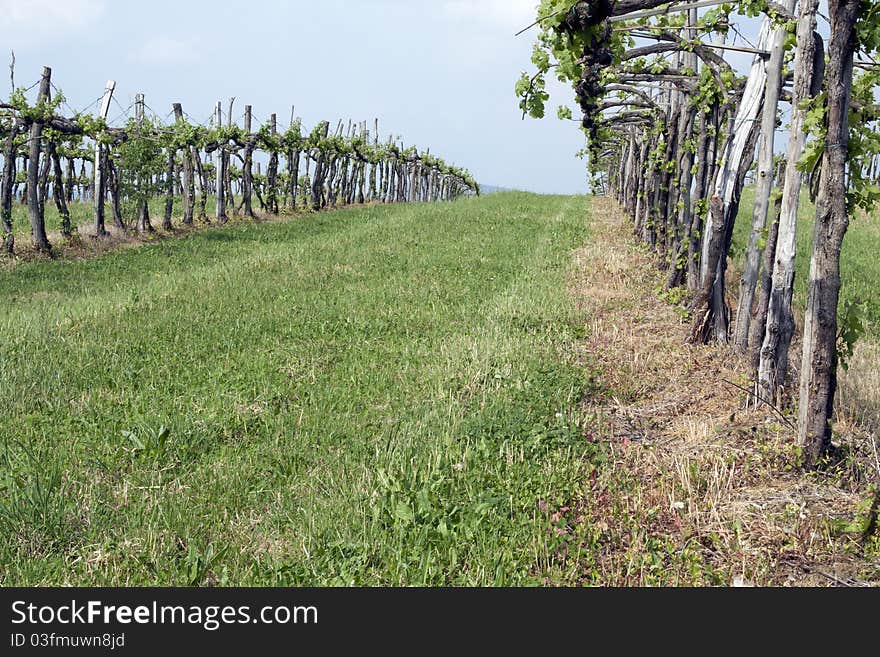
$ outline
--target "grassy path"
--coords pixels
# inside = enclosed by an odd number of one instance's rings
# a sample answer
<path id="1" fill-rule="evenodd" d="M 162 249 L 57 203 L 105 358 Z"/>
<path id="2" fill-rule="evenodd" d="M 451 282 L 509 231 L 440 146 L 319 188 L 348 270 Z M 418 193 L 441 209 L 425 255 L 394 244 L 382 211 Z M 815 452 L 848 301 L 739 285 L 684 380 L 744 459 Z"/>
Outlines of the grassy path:
<path id="1" fill-rule="evenodd" d="M 25 263 L 0 277 L 0 582 L 6 585 L 61 584 L 251 585 L 330 584 L 520 584 L 554 577 L 552 531 L 544 508 L 567 501 L 576 489 L 583 456 L 591 449 L 582 436 L 577 406 L 592 384 L 586 372 L 560 354 L 583 329 L 564 287 L 571 252 L 586 240 L 586 199 L 506 194 L 448 204 L 351 209 L 281 224 L 227 227 L 86 261 Z"/>

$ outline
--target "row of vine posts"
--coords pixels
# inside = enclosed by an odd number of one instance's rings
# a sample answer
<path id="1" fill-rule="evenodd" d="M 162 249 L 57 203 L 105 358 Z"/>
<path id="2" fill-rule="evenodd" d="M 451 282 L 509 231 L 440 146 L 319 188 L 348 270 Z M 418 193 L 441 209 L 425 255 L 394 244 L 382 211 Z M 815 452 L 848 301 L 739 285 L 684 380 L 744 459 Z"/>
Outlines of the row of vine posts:
<path id="1" fill-rule="evenodd" d="M 691 342 L 728 344 L 749 358 L 753 382 L 750 403 L 780 406 L 791 400 L 789 353 L 795 329 L 793 308 L 797 220 L 802 185 L 807 185 L 816 210 L 805 320 L 799 393 L 798 436 L 805 467 L 815 468 L 830 447 L 832 414 L 840 359 L 852 346 L 838 320 L 841 245 L 853 213 L 874 211 L 880 192 L 877 186 L 880 108 L 875 100 L 880 74 L 874 55 L 880 50 L 880 3 L 861 0 L 828 1 L 830 37 L 826 46 L 817 29 L 819 0 L 665 2 L 654 0 L 542 0 L 535 25 L 540 31 L 532 60 L 538 72 L 523 75 L 516 87 L 523 111 L 537 118 L 544 116 L 548 73 L 574 86 L 595 187 L 613 193 L 633 223 L 635 234 L 654 250 L 668 288 L 684 286 L 691 292 Z M 750 170 L 755 172 L 755 204 L 735 316 L 728 305 L 725 275 L 741 194 Z M 762 19 L 757 42 L 748 46 L 728 42 L 728 35 L 737 32 L 736 14 Z M 785 158 L 773 157 L 781 102 L 790 108 L 789 138 Z M 724 57 L 733 50 L 755 56 L 748 76 L 739 76 Z M 561 107 L 560 118 L 571 118 L 570 110 Z"/>
<path id="2" fill-rule="evenodd" d="M 57 112 L 67 101 L 51 81 L 52 70 L 46 66 L 38 83 L 36 103 L 28 102 L 27 89 L 15 88 L 8 102 L 0 104 L 0 138 L 2 145 L 2 182 L 0 186 L 0 218 L 3 228 L 3 251 L 14 255 L 13 204 L 18 197 L 27 207 L 35 251 L 52 254 L 45 219 L 45 206 L 50 193 L 61 218 L 62 239 L 75 237 L 69 210 L 72 201 L 87 201 L 93 204 L 93 238 L 107 237 L 107 214 L 119 231 L 131 230 L 126 215 L 134 217 L 133 229 L 142 234 L 155 232 L 150 215 L 149 199 L 164 197 L 162 228 L 171 230 L 175 197 L 182 200 L 182 224 L 191 226 L 196 219 L 210 223 L 206 207 L 210 196 L 215 199 L 215 221 L 224 225 L 231 215 L 255 218 L 255 196 L 263 213 L 276 214 L 304 209 L 318 210 L 347 204 L 443 201 L 480 192 L 471 174 L 415 147 L 406 147 L 393 137 L 380 143 L 377 119 L 370 130 L 367 123 L 321 122 L 307 135 L 292 110 L 288 129 L 281 131 L 275 114 L 255 130 L 252 106 L 245 106 L 241 127 L 232 122 L 234 98 L 230 100 L 224 121 L 222 102 L 217 103 L 213 119 L 207 127 L 190 121 L 179 102 L 172 106 L 173 123 L 166 125 L 156 116 L 148 117 L 143 93 L 136 96 L 133 114 L 122 127 L 112 127 L 107 120 L 116 85 L 112 80 L 107 83 L 98 114 L 79 113 L 63 117 Z M 254 157 L 259 150 L 269 156 L 265 175 Z"/>

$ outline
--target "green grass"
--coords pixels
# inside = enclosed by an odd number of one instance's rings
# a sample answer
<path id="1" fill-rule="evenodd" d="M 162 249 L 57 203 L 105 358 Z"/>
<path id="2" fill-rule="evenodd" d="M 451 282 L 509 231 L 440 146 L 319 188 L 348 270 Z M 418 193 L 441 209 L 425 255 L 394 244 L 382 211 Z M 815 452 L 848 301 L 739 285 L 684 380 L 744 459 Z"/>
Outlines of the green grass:
<path id="1" fill-rule="evenodd" d="M 841 260 L 841 277 L 842 281 L 841 304 L 848 302 L 866 303 L 870 334 L 873 339 L 880 340 L 880 253 L 880 211 L 872 216 L 860 216 L 852 218 L 844 242 Z M 795 303 L 802 311 L 805 306 L 815 214 L 815 207 L 809 200 L 808 194 L 804 190 L 799 207 L 799 223 L 797 237 L 797 249 L 795 295 Z M 734 257 L 742 261 L 749 240 L 754 202 L 754 187 L 747 187 L 744 191 L 735 227 L 731 253 Z"/>
<path id="2" fill-rule="evenodd" d="M 31 229 L 27 206 L 16 199 L 13 204 L 12 215 L 13 233 L 18 244 L 31 245 Z M 73 231 L 82 226 L 89 228 L 94 224 L 94 211 L 92 203 L 75 201 L 68 205 Z M 44 218 L 47 232 L 51 235 L 61 230 L 60 216 L 54 202 L 50 196 L 45 203 Z M 156 229 L 161 226 L 164 210 L 164 198 L 151 198 L 149 204 L 151 222 Z M 134 226 L 134 206 L 130 201 L 122 205 L 123 219 L 128 227 Z M 173 207 L 174 224 L 179 224 L 183 211 L 183 199 L 175 195 Z M 206 214 L 213 219 L 216 209 L 216 200 L 212 195 L 206 201 Z M 105 208 L 105 223 L 108 227 L 113 225 L 112 207 L 108 199 Z M 199 207 L 197 197 L 195 212 L 197 216 Z M 255 208 L 259 208 L 255 198 Z"/>
<path id="3" fill-rule="evenodd" d="M 565 290 L 571 251 L 586 240 L 587 200 L 579 198 L 502 194 L 448 204 L 347 209 L 283 223 L 229 226 L 114 253 L 94 260 L 25 262 L 0 276 L 0 582 L 5 585 L 314 585 L 347 584 L 457 585 L 526 584 L 555 578 L 554 535 L 539 500 L 552 508 L 571 499 L 594 448 L 583 438 L 578 403 L 594 386 L 589 373 L 565 356 L 566 346 L 583 330 Z"/>

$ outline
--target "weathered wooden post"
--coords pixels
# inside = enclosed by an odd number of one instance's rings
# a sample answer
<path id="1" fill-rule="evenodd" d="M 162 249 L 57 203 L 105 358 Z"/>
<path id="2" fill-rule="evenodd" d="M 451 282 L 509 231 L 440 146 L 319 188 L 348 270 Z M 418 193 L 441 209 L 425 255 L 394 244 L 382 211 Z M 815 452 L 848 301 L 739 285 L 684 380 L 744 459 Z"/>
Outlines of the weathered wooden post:
<path id="1" fill-rule="evenodd" d="M 748 350 L 750 325 L 761 260 L 761 251 L 759 241 L 767 225 L 774 170 L 774 149 L 777 114 L 782 78 L 784 40 L 787 35 L 787 29 L 778 28 L 774 31 L 770 59 L 766 66 L 766 83 L 758 149 L 757 174 L 752 230 L 746 254 L 746 265 L 741 280 L 739 300 L 734 335 L 734 345 L 741 354 Z M 781 4 L 789 13 L 793 10 L 795 0 L 781 0 Z"/>
<path id="2" fill-rule="evenodd" d="M 788 355 L 794 328 L 794 319 L 791 305 L 794 287 L 797 219 L 802 177 L 796 166 L 803 153 L 807 135 L 803 128 L 807 113 L 802 103 L 820 90 L 822 79 L 822 70 L 815 70 L 824 66 L 824 52 L 815 32 L 818 0 L 802 0 L 798 21 L 797 50 L 794 65 L 791 124 L 787 153 L 787 162 L 770 289 L 767 293 L 767 315 L 758 327 L 760 331 L 755 341 L 760 347 L 758 370 L 758 395 L 765 399 L 776 400 L 778 391 L 785 381 L 788 369 Z"/>
<path id="3" fill-rule="evenodd" d="M 104 159 L 102 155 L 104 148 L 99 139 L 95 140 L 94 177 L 94 214 L 96 237 L 102 237 L 107 235 L 104 219 L 104 206 L 106 182 L 104 178 Z M 115 90 L 116 82 L 109 79 L 106 84 L 99 116 L 106 121 L 113 94 Z"/>
<path id="4" fill-rule="evenodd" d="M 139 173 L 136 180 L 139 196 L 137 210 L 137 219 L 136 224 L 138 232 L 143 233 L 148 233 L 153 232 L 153 228 L 150 222 L 148 202 L 149 190 L 151 180 Z M 135 115 L 136 123 L 138 127 L 139 137 L 143 138 L 143 130 L 145 103 L 144 94 L 140 93 L 135 96 Z"/>
<path id="5" fill-rule="evenodd" d="M 234 192 L 232 184 L 232 168 L 231 164 L 233 148 L 231 146 L 223 149 L 222 154 L 224 165 L 224 183 L 226 187 L 225 197 L 227 202 L 227 206 L 231 209 L 233 216 L 237 215 Z M 231 130 L 233 126 L 233 110 L 235 97 L 231 97 L 229 101 L 226 125 Z"/>
<path id="6" fill-rule="evenodd" d="M 21 120 L 17 118 L 11 122 L 9 134 L 4 145 L 4 152 L 2 182 L 2 198 L 0 198 L 0 216 L 1 214 L 4 233 L 4 249 L 8 255 L 12 256 L 14 252 L 14 239 L 12 219 L 13 190 L 15 179 L 15 166 L 16 160 L 15 153 L 16 149 L 15 138 L 21 126 Z"/>
<path id="7" fill-rule="evenodd" d="M 187 145 L 184 149 L 182 160 L 183 164 L 183 224 L 192 226 L 195 200 L 195 190 L 193 164 L 191 146 Z M 173 110 L 176 122 L 180 125 L 184 119 L 182 107 L 180 103 L 174 103 Z"/>
<path id="8" fill-rule="evenodd" d="M 277 192 L 278 154 L 278 150 L 275 144 L 273 143 L 267 170 L 267 177 L 266 181 L 267 185 L 267 197 L 268 211 L 273 214 L 278 214 L 279 210 Z M 273 142 L 277 138 L 277 115 L 273 113 L 270 117 L 270 132 Z"/>
<path id="9" fill-rule="evenodd" d="M 242 204 L 245 216 L 249 218 L 255 218 L 252 203 L 253 177 L 253 146 L 254 142 L 251 135 L 252 131 L 252 105 L 246 105 L 244 111 L 244 127 L 247 143 L 244 154 L 242 170 Z"/>
<path id="10" fill-rule="evenodd" d="M 412 160 L 409 164 L 410 169 L 409 174 L 409 179 L 407 195 L 404 201 L 415 202 L 419 200 L 416 194 L 416 180 L 419 160 L 418 149 L 414 146 L 414 154 Z"/>
<path id="11" fill-rule="evenodd" d="M 175 166 L 176 150 L 170 145 L 166 150 L 165 194 L 165 199 L 162 229 L 170 232 L 173 229 L 172 220 L 176 178 L 175 171 Z"/>
<path id="12" fill-rule="evenodd" d="M 70 215 L 67 203 L 67 192 L 63 180 L 63 173 L 60 159 L 55 144 L 49 140 L 46 149 L 46 155 L 51 161 L 53 168 L 54 183 L 53 186 L 53 198 L 58 212 L 61 219 L 61 233 L 64 238 L 69 239 L 72 235 L 72 229 Z"/>
<path id="13" fill-rule="evenodd" d="M 42 118 L 32 121 L 29 138 L 29 156 L 27 170 L 27 203 L 32 232 L 34 246 L 37 251 L 50 254 L 51 248 L 46 234 L 44 219 L 40 202 L 39 177 L 40 157 L 42 150 L 42 135 L 44 124 Z M 38 96 L 38 104 L 47 102 L 50 96 L 51 76 L 51 68 L 44 67 L 40 84 Z"/>
<path id="14" fill-rule="evenodd" d="M 316 211 L 321 209 L 322 198 L 323 194 L 323 183 L 324 169 L 327 157 L 326 153 L 318 147 L 314 171 L 314 177 L 312 181 L 311 197 L 310 201 L 312 209 Z M 329 133 L 329 123 L 324 121 L 320 127 L 321 131 L 320 136 L 325 140 Z"/>
<path id="15" fill-rule="evenodd" d="M 723 151 L 723 164 L 716 173 L 713 195 L 719 195 L 723 201 L 724 220 L 720 226 L 725 232 L 724 253 L 738 206 L 744 177 L 753 159 L 755 142 L 757 137 L 756 122 L 762 107 L 767 76 L 766 67 L 761 55 L 756 54 L 752 68 L 743 91 L 743 95 L 735 118 L 731 118 L 732 128 Z M 715 329 L 704 335 L 707 341 L 712 334 L 716 341 L 723 344 L 728 343 L 728 310 L 726 305 L 724 276 L 726 271 L 726 255 L 717 261 L 717 270 L 709 270 L 708 265 L 710 258 L 709 250 L 713 248 L 715 224 L 711 219 L 705 222 L 703 239 L 700 278 L 704 282 L 707 277 L 713 277 L 715 288 L 712 297 L 708 300 L 710 317 Z M 764 17 L 758 43 L 758 50 L 767 51 L 772 35 L 770 18 Z"/>
<path id="16" fill-rule="evenodd" d="M 226 212 L 225 184 L 225 172 L 223 152 L 224 144 L 222 144 L 219 136 L 222 132 L 222 102 L 218 100 L 216 106 L 215 122 L 218 132 L 218 142 L 217 146 L 218 152 L 216 167 L 216 184 L 215 188 L 216 202 L 216 218 L 220 224 L 225 224 L 228 220 Z"/>
<path id="17" fill-rule="evenodd" d="M 863 7 L 859 0 L 833 0 L 829 3 L 830 33 L 825 87 L 827 95 L 827 131 L 821 169 L 804 324 L 799 407 L 798 437 L 805 467 L 814 468 L 831 445 L 832 431 L 831 422 L 837 385 L 838 354 L 837 350 L 841 247 L 849 224 L 846 170 L 850 137 L 849 124 L 849 111 L 853 80 L 854 54 L 857 44 L 856 25 Z"/>
<path id="18" fill-rule="evenodd" d="M 297 208 L 297 199 L 299 170 L 300 152 L 299 139 L 301 135 L 295 116 L 295 106 L 292 106 L 289 128 L 289 137 L 297 141 L 297 144 L 287 143 L 287 150 L 288 190 L 287 209 L 292 212 L 295 212 Z M 297 129 L 297 133 L 294 137 L 292 133 L 296 125 Z"/>
<path id="19" fill-rule="evenodd" d="M 109 156 L 108 149 L 102 149 L 102 164 L 105 168 L 105 189 L 109 192 L 111 200 L 111 205 L 115 227 L 124 233 L 125 229 L 121 214 L 120 183 L 117 170 Z"/>

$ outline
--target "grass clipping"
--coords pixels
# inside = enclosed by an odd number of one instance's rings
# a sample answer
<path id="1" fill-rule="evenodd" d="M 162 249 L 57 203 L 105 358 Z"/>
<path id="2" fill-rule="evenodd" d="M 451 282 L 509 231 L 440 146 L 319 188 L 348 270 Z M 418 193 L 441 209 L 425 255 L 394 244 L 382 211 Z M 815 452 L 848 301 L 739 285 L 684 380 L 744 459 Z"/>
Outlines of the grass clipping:
<path id="1" fill-rule="evenodd" d="M 579 583 L 606 585 L 860 586 L 880 584 L 880 539 L 877 534 L 877 489 L 880 476 L 876 437 L 839 413 L 837 461 L 821 473 L 807 475 L 798 470 L 795 431 L 767 409 L 745 409 L 742 392 L 732 384 L 748 386 L 748 374 L 742 362 L 725 348 L 686 345 L 687 322 L 683 310 L 662 293 L 663 279 L 649 250 L 636 245 L 621 212 L 611 199 L 595 198 L 592 210 L 592 236 L 589 245 L 576 253 L 571 288 L 579 308 L 588 319 L 587 338 L 576 346 L 582 363 L 598 368 L 607 397 L 586 400 L 584 410 L 597 428 L 593 438 L 607 446 L 607 466 L 597 468 L 577 505 L 580 516 L 591 520 L 590 546 L 571 570 Z"/>

